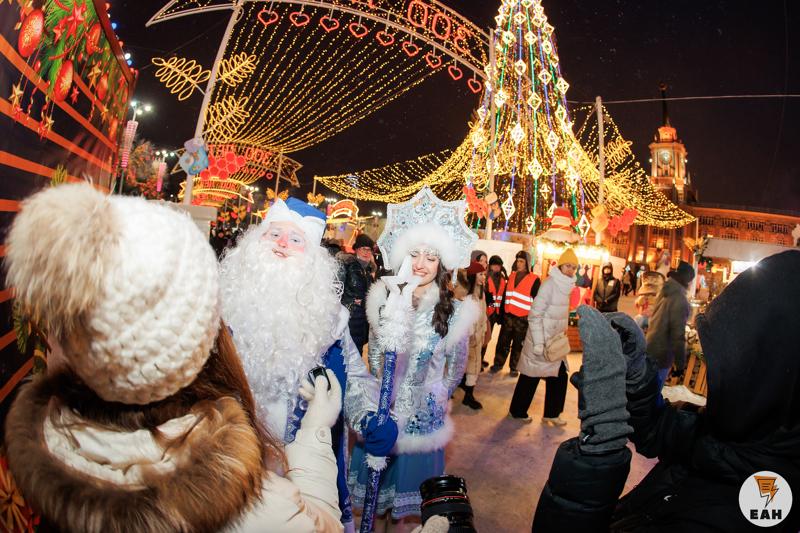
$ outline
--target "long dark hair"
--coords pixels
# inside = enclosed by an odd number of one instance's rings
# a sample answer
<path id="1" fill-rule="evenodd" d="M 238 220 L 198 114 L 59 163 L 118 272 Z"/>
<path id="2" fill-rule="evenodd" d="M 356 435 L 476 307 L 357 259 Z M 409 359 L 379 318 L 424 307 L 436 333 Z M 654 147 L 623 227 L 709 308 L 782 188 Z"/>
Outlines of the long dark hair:
<path id="1" fill-rule="evenodd" d="M 468 274 L 467 277 L 468 283 L 467 288 L 468 286 L 468 294 L 473 295 L 477 284 L 477 274 Z M 480 286 L 479 294 L 476 295 L 478 299 L 483 299 L 484 295 L 484 286 Z"/>
<path id="2" fill-rule="evenodd" d="M 454 311 L 454 306 L 452 300 L 454 295 L 450 287 L 450 274 L 443 266 L 440 261 L 435 281 L 439 289 L 439 301 L 435 306 L 432 321 L 433 328 L 442 338 L 447 335 L 449 327 L 449 320 Z"/>

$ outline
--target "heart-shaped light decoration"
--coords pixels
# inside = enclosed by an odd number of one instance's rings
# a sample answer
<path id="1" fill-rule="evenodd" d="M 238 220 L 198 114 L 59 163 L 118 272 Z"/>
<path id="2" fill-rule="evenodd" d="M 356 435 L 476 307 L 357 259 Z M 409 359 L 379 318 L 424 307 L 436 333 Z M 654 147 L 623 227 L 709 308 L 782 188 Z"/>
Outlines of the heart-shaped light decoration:
<path id="1" fill-rule="evenodd" d="M 279 18 L 279 16 L 277 12 L 262 8 L 257 17 L 259 21 L 266 27 L 277 22 Z"/>
<path id="2" fill-rule="evenodd" d="M 449 74 L 453 80 L 460 80 L 463 76 L 463 71 L 456 65 L 450 65 L 447 70 Z"/>
<path id="3" fill-rule="evenodd" d="M 376 39 L 382 46 L 387 47 L 395 43 L 395 39 L 394 35 L 388 33 L 388 32 L 382 30 L 376 33 Z"/>
<path id="4" fill-rule="evenodd" d="M 476 94 L 480 93 L 483 88 L 483 87 L 482 83 L 478 80 L 473 78 L 467 81 L 467 83 L 470 90 L 475 94 Z"/>
<path id="5" fill-rule="evenodd" d="M 427 63 L 432 69 L 436 69 L 442 65 L 442 61 L 441 57 L 437 56 L 432 52 L 428 52 L 425 56 L 425 59 Z"/>
<path id="6" fill-rule="evenodd" d="M 302 27 L 306 25 L 310 22 L 310 16 L 300 11 L 290 13 L 289 18 L 292 24 L 298 27 Z"/>
<path id="7" fill-rule="evenodd" d="M 360 39 L 367 35 L 369 28 L 359 22 L 354 22 L 349 25 L 350 32 L 353 36 Z"/>
<path id="8" fill-rule="evenodd" d="M 414 57 L 419 53 L 420 49 L 417 45 L 410 41 L 405 41 L 402 45 L 403 51 L 410 57 Z"/>
<path id="9" fill-rule="evenodd" d="M 336 30 L 336 29 L 340 28 L 340 21 L 337 19 L 327 15 L 320 18 L 320 25 L 325 31 L 329 33 Z"/>

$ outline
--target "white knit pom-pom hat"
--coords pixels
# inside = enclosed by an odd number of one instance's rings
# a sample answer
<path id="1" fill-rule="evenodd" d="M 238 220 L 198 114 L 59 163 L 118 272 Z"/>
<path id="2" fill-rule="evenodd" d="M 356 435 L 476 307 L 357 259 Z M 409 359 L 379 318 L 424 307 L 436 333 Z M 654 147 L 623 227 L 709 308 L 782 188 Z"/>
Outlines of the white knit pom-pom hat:
<path id="1" fill-rule="evenodd" d="M 9 233 L 7 253 L 8 282 L 24 312 L 35 319 L 60 342 L 70 366 L 82 380 L 104 400 L 133 404 L 146 404 L 169 397 L 193 382 L 204 366 L 214 342 L 219 324 L 219 294 L 216 256 L 204 236 L 188 215 L 140 198 L 104 195 L 87 184 L 74 184 L 48 189 L 26 200 Z"/>

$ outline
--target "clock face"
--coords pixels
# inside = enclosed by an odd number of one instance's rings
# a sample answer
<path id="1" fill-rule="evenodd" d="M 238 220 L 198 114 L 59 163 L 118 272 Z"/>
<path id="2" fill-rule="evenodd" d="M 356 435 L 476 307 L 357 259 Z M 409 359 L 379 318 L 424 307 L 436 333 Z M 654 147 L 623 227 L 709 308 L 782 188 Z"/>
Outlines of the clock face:
<path id="1" fill-rule="evenodd" d="M 659 159 L 662 163 L 666 165 L 671 163 L 672 159 L 672 153 L 668 150 L 661 150 L 658 155 Z"/>

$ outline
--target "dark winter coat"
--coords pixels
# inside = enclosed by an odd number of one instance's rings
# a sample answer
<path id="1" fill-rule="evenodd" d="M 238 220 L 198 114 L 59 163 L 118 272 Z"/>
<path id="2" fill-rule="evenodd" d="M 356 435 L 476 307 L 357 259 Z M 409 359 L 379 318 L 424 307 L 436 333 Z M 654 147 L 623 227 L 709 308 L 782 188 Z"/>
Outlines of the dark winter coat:
<path id="1" fill-rule="evenodd" d="M 656 300 L 647 331 L 647 353 L 661 369 L 671 368 L 674 362 L 679 371 L 686 367 L 685 327 L 690 315 L 690 308 L 686 293 L 686 289 L 674 279 L 667 279 Z"/>
<path id="2" fill-rule="evenodd" d="M 621 292 L 621 285 L 618 279 L 612 276 L 609 278 L 602 277 L 598 280 L 598 284 L 593 296 L 597 309 L 601 312 L 616 312 L 618 308 L 618 302 Z"/>
<path id="3" fill-rule="evenodd" d="M 355 256 L 350 254 L 342 256 L 343 272 L 342 276 L 343 290 L 341 301 L 342 305 L 347 308 L 350 314 L 349 329 L 354 342 L 358 345 L 363 345 L 368 339 L 368 323 L 366 315 L 366 296 L 373 281 L 368 266 L 364 266 Z"/>
<path id="4" fill-rule="evenodd" d="M 640 484 L 617 503 L 628 469 L 629 452 L 627 448 L 599 457 L 582 455 L 573 438 L 560 446 L 535 516 L 532 530 L 538 533 L 564 530 L 630 532 L 723 532 L 766 531 L 746 521 L 739 506 L 739 492 L 744 482 L 754 482 L 752 475 L 761 471 L 777 472 L 792 487 L 800 486 L 800 387 L 800 360 L 797 356 L 800 334 L 796 321 L 800 284 L 795 274 L 800 268 L 800 251 L 790 251 L 763 260 L 757 268 L 741 274 L 696 321 L 708 368 L 708 402 L 704 411 L 679 410 L 662 399 L 655 362 L 647 360 L 647 372 L 638 385 L 628 384 L 629 425 L 635 430 L 630 438 L 638 453 L 660 460 Z M 800 530 L 800 515 L 795 505 L 786 519 L 769 531 L 794 532 Z M 609 510 L 616 502 L 616 509 L 609 522 Z"/>

